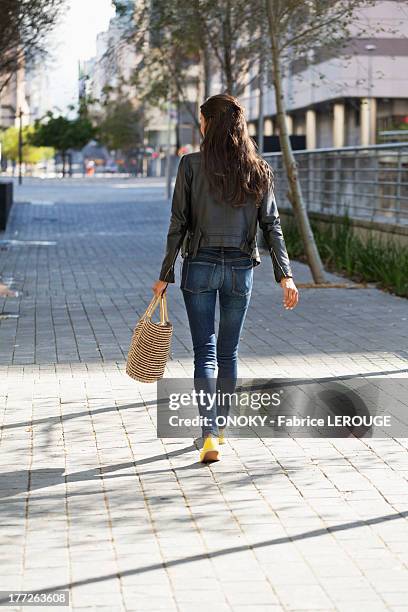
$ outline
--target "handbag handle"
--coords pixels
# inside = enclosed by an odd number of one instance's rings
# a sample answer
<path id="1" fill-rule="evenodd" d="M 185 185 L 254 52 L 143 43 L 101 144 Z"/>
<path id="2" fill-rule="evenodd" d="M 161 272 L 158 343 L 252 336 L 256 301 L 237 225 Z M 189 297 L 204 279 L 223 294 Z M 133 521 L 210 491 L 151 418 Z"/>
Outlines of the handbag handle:
<path id="1" fill-rule="evenodd" d="M 151 318 L 153 314 L 159 303 L 160 303 L 160 324 L 164 325 L 168 323 L 167 301 L 166 296 L 164 291 L 161 295 L 153 297 L 144 315 L 144 318 Z"/>

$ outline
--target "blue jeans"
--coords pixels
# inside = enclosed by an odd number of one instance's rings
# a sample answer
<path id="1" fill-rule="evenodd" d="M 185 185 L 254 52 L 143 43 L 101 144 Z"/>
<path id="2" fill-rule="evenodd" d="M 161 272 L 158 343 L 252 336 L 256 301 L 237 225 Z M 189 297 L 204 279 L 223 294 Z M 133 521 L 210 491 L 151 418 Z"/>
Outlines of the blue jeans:
<path id="1" fill-rule="evenodd" d="M 251 257 L 239 249 L 227 247 L 199 248 L 196 257 L 186 257 L 183 262 L 181 285 L 189 322 L 194 351 L 194 381 L 196 393 L 203 392 L 214 399 L 216 393 L 233 393 L 236 388 L 238 351 L 240 335 L 249 303 L 253 284 L 253 265 Z M 230 402 L 213 403 L 205 399 L 198 402 L 199 414 L 203 418 L 202 425 L 203 437 L 210 434 L 218 436 L 218 425 L 223 426 L 230 407 Z M 215 334 L 215 311 L 217 292 L 219 296 L 220 313 L 218 335 L 218 340 Z M 214 373 L 218 365 L 217 380 Z"/>

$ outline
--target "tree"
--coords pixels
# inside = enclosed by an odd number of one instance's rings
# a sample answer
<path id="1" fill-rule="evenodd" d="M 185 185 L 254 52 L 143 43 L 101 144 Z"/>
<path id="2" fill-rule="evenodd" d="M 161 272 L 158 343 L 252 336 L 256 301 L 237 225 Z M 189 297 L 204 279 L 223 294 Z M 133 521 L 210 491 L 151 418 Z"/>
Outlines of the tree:
<path id="1" fill-rule="evenodd" d="M 45 159 L 49 159 L 52 158 L 54 152 L 52 148 L 48 147 L 37 147 L 28 143 L 30 136 L 34 131 L 34 126 L 27 126 L 23 128 L 23 139 L 22 162 L 29 164 L 34 164 Z M 0 140 L 2 147 L 2 151 L 5 158 L 12 161 L 17 162 L 19 158 L 18 144 L 19 140 L 19 129 L 13 126 L 0 133 Z"/>
<path id="2" fill-rule="evenodd" d="M 350 27 L 355 17 L 355 10 L 365 5 L 373 4 L 373 0 L 265 0 L 269 29 L 270 49 L 272 64 L 272 80 L 274 88 L 281 149 L 289 187 L 288 198 L 291 203 L 300 234 L 303 240 L 306 255 L 315 283 L 325 282 L 324 269 L 310 224 L 299 179 L 296 161 L 292 151 L 286 119 L 286 104 L 283 87 L 283 77 L 290 63 L 299 60 L 307 60 L 307 54 L 317 48 L 339 47 L 350 35 Z"/>
<path id="3" fill-rule="evenodd" d="M 187 2 L 183 15 L 189 11 L 190 20 L 195 26 L 193 33 L 200 42 L 201 57 L 208 61 L 208 56 L 214 60 L 209 62 L 209 71 L 212 64 L 217 66 L 220 71 L 225 92 L 235 96 L 241 95 L 249 82 L 248 76 L 251 66 L 258 60 L 262 50 L 262 28 L 256 18 L 257 8 L 247 0 L 193 0 L 193 2 Z M 192 6 L 188 10 L 188 5 Z"/>
<path id="4" fill-rule="evenodd" d="M 138 84 L 147 91 L 150 103 L 166 99 L 172 87 L 176 90 L 177 100 L 185 101 L 188 71 L 192 63 L 200 61 L 205 63 L 204 72 L 219 69 L 226 92 L 239 96 L 251 81 L 248 77 L 249 69 L 253 68 L 252 80 L 263 81 L 266 74 L 274 88 L 281 148 L 289 186 L 288 195 L 304 245 L 310 268 L 315 282 L 323 282 L 325 278 L 324 270 L 309 221 L 286 123 L 286 102 L 283 87 L 284 76 L 295 61 L 310 62 L 309 55 L 314 52 L 317 61 L 330 48 L 340 47 L 350 36 L 350 26 L 357 24 L 356 10 L 373 4 L 375 0 L 241 0 L 180 0 L 171 3 L 166 0 L 141 0 L 137 4 L 136 16 L 132 23 L 134 39 L 143 58 L 138 74 Z M 205 77 L 205 90 L 209 77 L 208 73 Z M 364 28 L 358 23 L 362 34 Z"/>
<path id="5" fill-rule="evenodd" d="M 194 86 L 198 87 L 198 79 L 196 75 L 189 74 L 189 67 L 198 62 L 198 37 L 192 32 L 197 30 L 192 27 L 192 19 L 185 15 L 184 24 L 182 15 L 189 7 L 188 1 L 184 0 L 172 3 L 167 3 L 162 0 L 141 0 L 136 4 L 133 18 L 129 23 L 125 34 L 126 44 L 132 45 L 141 59 L 133 74 L 131 82 L 137 89 L 139 101 L 143 104 L 148 104 L 166 110 L 168 102 L 174 104 L 179 108 L 184 107 L 191 117 L 194 124 L 199 127 L 196 108 L 192 108 L 187 91 L 188 87 Z"/>
<path id="6" fill-rule="evenodd" d="M 166 0 L 141 0 L 137 5 L 135 16 L 128 29 L 127 39 L 134 44 L 142 56 L 143 60 L 135 72 L 134 81 L 147 101 L 158 106 L 169 99 L 170 91 L 174 102 L 186 107 L 198 128 L 197 109 L 192 109 L 187 92 L 188 86 L 194 85 L 194 76 L 190 70 L 191 66 L 200 63 L 202 70 L 200 77 L 203 86 L 204 98 L 210 95 L 211 75 L 218 70 L 221 75 L 224 91 L 236 95 L 241 95 L 248 82 L 247 76 L 252 65 L 257 62 L 263 51 L 262 31 L 256 18 L 257 10 L 246 0 L 180 0 L 171 3 Z M 251 79 L 257 78 L 257 72 Z"/>
<path id="7" fill-rule="evenodd" d="M 30 143 L 39 146 L 47 146 L 52 147 L 61 154 L 63 165 L 63 176 L 66 176 L 66 165 L 67 153 L 69 149 L 80 149 L 88 143 L 95 135 L 96 131 L 88 117 L 81 115 L 72 120 L 62 116 L 54 116 L 52 112 L 47 112 L 47 122 L 36 121 L 34 133 L 29 137 Z"/>
<path id="8" fill-rule="evenodd" d="M 141 123 L 141 112 L 133 107 L 132 103 L 128 100 L 117 99 L 106 103 L 103 107 L 103 116 L 98 125 L 97 132 L 100 142 L 105 145 L 110 149 L 118 151 L 118 150 L 126 152 L 143 143 L 143 131 Z"/>
<path id="9" fill-rule="evenodd" d="M 7 84 L 12 76 L 25 64 L 33 61 L 46 54 L 45 40 L 47 35 L 55 25 L 61 13 L 65 0 L 1 0 L 0 19 L 0 92 Z"/>

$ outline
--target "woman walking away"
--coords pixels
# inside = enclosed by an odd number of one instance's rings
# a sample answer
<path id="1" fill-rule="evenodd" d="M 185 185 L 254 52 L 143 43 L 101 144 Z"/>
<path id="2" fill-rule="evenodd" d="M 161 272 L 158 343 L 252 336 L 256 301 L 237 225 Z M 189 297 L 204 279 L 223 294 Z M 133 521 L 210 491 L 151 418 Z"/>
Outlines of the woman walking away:
<path id="1" fill-rule="evenodd" d="M 183 259 L 181 286 L 188 317 L 194 351 L 194 385 L 197 392 L 204 390 L 207 397 L 234 392 L 237 380 L 237 365 L 239 340 L 250 299 L 253 281 L 253 267 L 261 263 L 256 238 L 258 223 L 261 228 L 272 259 L 275 280 L 282 286 L 284 308 L 293 309 L 298 301 L 298 292 L 294 282 L 274 194 L 273 175 L 269 165 L 258 154 L 254 143 L 248 133 L 244 110 L 237 99 L 229 95 L 221 94 L 209 98 L 201 105 L 200 128 L 203 137 L 199 152 L 185 155 L 180 160 L 173 196 L 171 217 L 166 249 L 159 279 L 153 286 L 154 295 L 160 295 L 174 279 L 174 265 L 180 248 Z M 223 425 L 230 406 L 218 406 L 212 401 L 199 403 L 202 427 L 203 443 L 200 460 L 206 462 L 218 460 L 220 455 L 219 447 L 224 441 Z M 218 339 L 215 334 L 215 313 L 217 292 L 220 308 Z M 217 380 L 214 372 L 218 366 Z"/>

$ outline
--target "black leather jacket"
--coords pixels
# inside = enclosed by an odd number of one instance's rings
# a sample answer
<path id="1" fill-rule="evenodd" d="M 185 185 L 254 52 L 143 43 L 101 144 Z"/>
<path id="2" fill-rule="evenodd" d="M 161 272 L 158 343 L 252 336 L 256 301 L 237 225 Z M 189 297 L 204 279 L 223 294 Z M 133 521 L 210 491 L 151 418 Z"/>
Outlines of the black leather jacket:
<path id="1" fill-rule="evenodd" d="M 219 204 L 210 193 L 208 182 L 201 167 L 201 152 L 183 155 L 180 161 L 173 194 L 170 225 L 167 237 L 166 250 L 159 279 L 174 284 L 174 265 L 180 249 L 183 257 L 196 254 L 199 247 L 221 246 L 238 248 L 251 255 L 255 266 L 261 262 L 256 238 L 258 225 L 261 229 L 272 258 L 275 279 L 278 283 L 284 277 L 293 276 L 281 227 L 278 210 L 272 186 L 265 195 L 259 208 L 253 201 L 248 201 L 247 206 L 235 207 Z"/>

